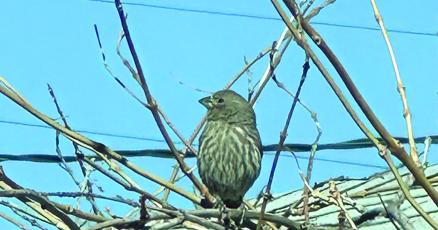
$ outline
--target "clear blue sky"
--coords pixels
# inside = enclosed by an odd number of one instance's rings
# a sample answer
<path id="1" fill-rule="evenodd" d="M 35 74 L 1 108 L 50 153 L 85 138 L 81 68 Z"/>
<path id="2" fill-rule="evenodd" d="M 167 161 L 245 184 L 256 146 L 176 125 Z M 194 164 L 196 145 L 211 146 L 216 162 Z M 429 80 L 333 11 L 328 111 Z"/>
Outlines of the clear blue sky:
<path id="1" fill-rule="evenodd" d="M 108 75 L 103 66 L 93 27 L 97 23 L 108 62 L 116 74 L 135 92 L 141 97 L 141 91 L 117 57 L 115 49 L 121 26 L 114 4 L 86 1 L 44 1 L 6 1 L 2 3 L 0 47 L 0 73 L 39 110 L 54 118 L 59 117 L 47 90 L 47 82 L 52 85 L 71 126 L 75 129 L 157 139 L 162 139 L 149 112 L 136 102 Z M 189 12 L 130 5 L 124 7 L 128 15 L 128 23 L 151 90 L 160 105 L 178 129 L 188 138 L 206 110 L 197 102 L 204 94 L 177 82 L 181 81 L 192 87 L 213 91 L 221 89 L 244 65 L 244 56 L 250 60 L 279 37 L 285 25 L 278 20 Z M 385 44 L 379 31 L 336 27 L 316 24 L 315 28 L 319 31 L 338 56 L 377 115 L 393 135 L 406 137 L 406 129 L 402 114 L 402 105 L 396 89 L 395 77 Z M 436 36 L 390 33 L 391 39 L 406 88 L 413 119 L 414 133 L 417 137 L 438 134 L 438 41 Z M 300 98 L 317 113 L 323 132 L 320 144 L 365 137 L 353 122 L 315 67 L 312 64 Z M 3 121 L 43 124 L 4 97 L 0 95 L 0 154 L 55 154 L 55 132 L 49 129 L 12 125 Z M 377 1 L 388 29 L 428 33 L 438 33 L 438 2 L 429 0 L 419 2 Z M 40 191 L 76 191 L 75 185 L 57 164 L 3 162 L 4 171 L 19 184 Z M 270 82 L 255 107 L 263 144 L 277 144 L 292 99 Z M 270 1 L 149 1 L 131 0 L 135 2 L 172 7 L 279 18 Z M 313 21 L 356 26 L 377 27 L 369 1 L 338 1 L 316 17 Z M 339 176 L 364 177 L 380 169 L 317 161 L 314 167 L 313 182 Z M 277 78 L 291 90 L 295 91 L 301 71 L 303 52 L 293 44 L 287 51 L 277 71 Z M 316 135 L 316 129 L 308 113 L 301 107 L 297 107 L 289 131 L 287 143 L 312 143 Z M 319 151 L 316 157 L 382 166 L 386 166 L 374 149 Z M 294 160 L 289 157 L 281 157 L 273 186 L 273 193 L 279 193 L 302 187 Z M 95 140 L 104 143 L 114 149 L 140 149 L 165 148 L 164 143 L 96 135 L 86 135 Z M 169 177 L 174 160 L 147 158 L 135 158 L 133 162 L 165 178 Z M 254 197 L 266 183 L 273 157 L 265 154 L 261 175 L 246 197 Z M 95 174 L 96 182 L 111 194 L 133 195 L 123 193 L 119 186 Z M 264 59 L 251 69 L 255 80 L 261 76 L 268 60 Z M 147 190 L 153 193 L 158 187 L 138 177 L 133 177 Z M 247 81 L 244 77 L 233 89 L 246 96 Z M 73 155 L 71 144 L 64 139 L 61 146 L 65 155 Z M 429 160 L 434 163 L 438 161 L 436 146 L 432 146 Z M 187 203 L 176 196 L 171 201 L 176 205 L 187 207 Z M 300 160 L 300 166 L 304 171 L 307 161 Z M 179 184 L 189 189 L 187 179 Z M 329 68 L 335 79 L 341 83 L 333 70 Z M 0 219 L 0 225 L 11 226 Z M 127 210 L 114 210 L 121 215 Z M 189 165 L 195 165 L 194 160 L 188 160 Z M 7 212 L 2 206 L 0 211 Z"/>

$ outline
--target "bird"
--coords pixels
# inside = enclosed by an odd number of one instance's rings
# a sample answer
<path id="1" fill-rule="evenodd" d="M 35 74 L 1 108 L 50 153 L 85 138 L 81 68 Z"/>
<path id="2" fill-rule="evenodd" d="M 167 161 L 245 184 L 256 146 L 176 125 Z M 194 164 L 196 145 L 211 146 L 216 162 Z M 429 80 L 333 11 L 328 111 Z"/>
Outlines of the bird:
<path id="1" fill-rule="evenodd" d="M 211 194 L 220 199 L 225 207 L 235 209 L 241 206 L 245 194 L 253 184 L 259 175 L 261 168 L 261 162 L 263 154 L 261 139 L 257 127 L 255 113 L 250 103 L 237 93 L 231 90 L 221 90 L 199 100 L 202 105 L 207 108 L 206 123 L 204 128 L 199 138 L 199 148 L 197 158 L 198 173 Z"/>

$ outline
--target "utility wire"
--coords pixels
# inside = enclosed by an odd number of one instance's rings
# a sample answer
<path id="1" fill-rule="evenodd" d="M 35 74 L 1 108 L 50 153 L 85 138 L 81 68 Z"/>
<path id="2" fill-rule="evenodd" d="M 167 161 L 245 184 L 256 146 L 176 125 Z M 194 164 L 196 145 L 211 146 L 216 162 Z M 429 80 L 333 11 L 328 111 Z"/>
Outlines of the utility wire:
<path id="1" fill-rule="evenodd" d="M 155 142 L 165 143 L 165 141 L 161 139 L 142 137 L 128 135 L 116 134 L 100 132 L 95 131 L 83 130 L 73 130 L 73 131 L 85 134 L 91 134 L 95 135 L 112 137 L 130 139 L 137 140 L 141 140 Z M 0 123 L 15 125 L 22 126 L 33 127 L 38 128 L 53 129 L 52 127 L 45 125 L 35 124 L 24 122 L 18 121 L 0 120 Z M 182 144 L 182 142 L 174 142 L 177 144 Z"/>
<path id="2" fill-rule="evenodd" d="M 0 154 L 0 162 L 5 161 L 25 161 L 49 163 L 57 163 L 61 161 L 57 155 L 43 154 L 23 154 L 19 155 L 9 154 Z M 340 150 L 364 148 L 370 148 L 374 146 L 367 138 L 353 140 L 335 143 L 321 144 L 318 145 L 318 150 Z M 145 156 L 165 158 L 171 158 L 173 157 L 168 150 L 162 149 L 146 149 L 144 150 L 121 150 L 115 151 L 126 157 L 140 157 Z M 76 132 L 120 138 L 158 142 L 165 142 L 162 139 L 141 137 L 115 134 L 83 130 L 76 130 Z M 324 158 L 315 158 L 315 160 L 320 161 L 349 165 L 373 168 L 386 169 L 386 167 L 372 164 L 352 162 L 328 159 Z M 308 152 L 312 149 L 312 144 L 284 144 L 284 151 L 304 152 Z M 54 129 L 49 126 L 29 123 L 18 121 L 0 120 L 1 123 L 19 126 L 24 126 L 37 128 Z M 277 145 L 267 145 L 263 146 L 263 151 L 268 155 L 272 155 L 273 151 L 277 150 Z M 76 161 L 76 156 L 65 156 L 65 162 L 71 162 Z M 430 136 L 428 137 L 432 139 L 431 144 L 438 144 L 438 135 Z M 404 137 L 394 137 L 401 143 L 407 143 L 408 139 Z M 414 139 L 416 143 L 424 142 L 427 137 L 419 137 Z M 188 153 L 185 157 L 194 157 L 193 153 Z M 293 157 L 288 153 L 281 155 L 284 157 Z M 300 159 L 309 159 L 305 156 L 296 156 Z M 94 156 L 92 157 L 99 159 L 99 157 Z"/>
<path id="3" fill-rule="evenodd" d="M 375 145 L 366 138 L 361 138 L 352 140 L 334 143 L 320 144 L 318 146 L 318 150 L 342 150 L 351 149 L 370 148 Z M 145 141 L 165 143 L 164 139 L 126 135 L 110 133 L 94 131 L 84 130 L 73 130 L 73 131 L 85 134 L 91 134 L 101 136 L 105 136 L 118 138 L 122 138 L 134 140 L 140 140 Z M 312 146 L 311 144 L 306 144 L 294 143 L 292 144 L 284 144 L 285 151 L 303 152 L 307 152 L 311 150 Z M 53 129 L 52 127 L 45 125 L 36 124 L 25 122 L 20 121 L 2 120 L 0 118 L 0 123 L 8 124 L 13 125 L 49 129 Z M 263 151 L 267 152 L 276 151 L 277 147 L 278 146 L 275 144 L 263 146 Z M 431 144 L 438 144 L 438 135 L 430 135 L 431 140 Z M 403 144 L 408 143 L 408 138 L 404 137 L 393 137 Z M 414 139 L 416 143 L 423 143 L 427 137 L 418 137 Z M 181 142 L 175 141 L 174 144 L 184 144 Z M 382 139 L 378 138 L 379 141 L 383 141 Z"/>
<path id="4" fill-rule="evenodd" d="M 61 159 L 57 155 L 51 154 L 22 154 L 18 155 L 10 154 L 0 154 L 0 162 L 11 161 L 21 161 L 43 163 L 60 163 Z M 126 151 L 115 151 L 125 157 L 134 157 L 157 156 L 162 154 L 166 156 L 165 158 L 174 158 L 168 150 L 160 150 L 154 149 L 152 150 L 144 150 L 132 151 L 134 150 Z M 385 166 L 363 163 L 343 161 L 339 160 L 335 160 L 315 157 L 314 160 L 318 161 L 348 165 L 363 167 L 371 168 L 384 169 L 388 169 Z M 69 163 L 77 161 L 76 156 L 63 156 L 65 162 Z M 304 156 L 294 155 L 299 159 L 308 160 L 308 157 Z M 97 160 L 103 160 L 98 156 L 88 156 Z M 286 154 L 282 154 L 283 157 L 294 157 L 290 154 L 284 153 Z M 264 154 L 273 156 L 275 154 L 272 152 Z"/>
<path id="5" fill-rule="evenodd" d="M 45 154 L 22 154 L 18 155 L 10 154 L 0 154 L 0 162 L 9 161 L 26 161 L 44 163 L 58 163 L 62 161 L 57 155 Z M 126 157 L 135 157 L 150 156 L 168 158 L 172 155 L 166 150 L 127 150 L 115 151 Z M 81 130 L 76 130 L 77 132 L 97 135 L 131 139 L 158 142 L 164 142 L 164 140 L 149 138 L 139 137 L 124 135 L 112 134 L 100 132 Z M 377 165 L 362 163 L 344 161 L 327 159 L 323 158 L 315 158 L 314 160 L 318 161 L 334 163 L 364 167 L 370 168 L 387 169 L 387 167 Z M 53 129 L 53 128 L 49 126 L 15 121 L 0 120 L 0 123 L 23 126 L 38 128 Z M 77 160 L 75 156 L 64 156 L 65 162 L 74 162 Z M 268 146 L 264 147 L 264 151 L 270 151 L 272 149 L 276 148 L 273 144 Z M 303 159 L 307 160 L 308 157 L 295 155 L 299 159 Z M 282 157 L 292 157 L 290 154 L 284 155 L 283 153 Z M 186 157 L 192 157 L 195 155 L 188 153 Z M 98 160 L 102 160 L 98 157 L 92 156 Z M 267 155 L 272 155 L 272 153 L 268 152 Z M 291 148 L 294 148 L 289 144 L 288 146 Z M 352 143 L 355 141 L 349 141 Z"/>
<path id="6" fill-rule="evenodd" d="M 205 14 L 225 16 L 237 17 L 253 19 L 267 20 L 282 21 L 282 19 L 276 17 L 259 15 L 255 15 L 240 13 L 235 13 L 220 11 L 208 10 L 188 8 L 158 5 L 142 3 L 130 2 L 123 2 L 124 5 L 129 5 L 143 7 L 159 9 L 172 11 L 176 11 L 192 13 Z M 349 25 L 334 23 L 320 22 L 313 21 L 309 23 L 316 25 L 320 25 L 334 27 L 346 28 L 362 30 L 376 31 L 380 31 L 380 29 L 376 27 L 363 26 L 357 25 Z M 421 36 L 425 36 L 438 37 L 438 33 L 413 31 L 393 29 L 387 29 L 388 32 L 403 34 L 407 34 Z M 87 0 L 91 2 L 104 3 L 109 3 L 114 4 L 114 2 L 109 0 Z"/>

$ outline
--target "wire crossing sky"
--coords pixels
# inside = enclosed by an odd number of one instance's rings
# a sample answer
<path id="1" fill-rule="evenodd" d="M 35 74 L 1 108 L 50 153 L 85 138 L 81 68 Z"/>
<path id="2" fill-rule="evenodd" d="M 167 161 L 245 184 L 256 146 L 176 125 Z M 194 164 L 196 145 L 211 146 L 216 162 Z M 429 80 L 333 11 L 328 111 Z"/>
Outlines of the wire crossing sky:
<path id="1" fill-rule="evenodd" d="M 60 106 L 72 129 L 82 131 L 84 135 L 115 150 L 167 150 L 150 112 L 137 102 L 118 85 L 105 69 L 94 29 L 97 24 L 107 63 L 115 75 L 135 94 L 141 98 L 142 92 L 116 53 L 118 38 L 121 28 L 117 12 L 112 1 L 87 0 L 81 1 L 3 1 L 0 26 L 8 35 L 0 37 L 0 76 L 8 80 L 35 108 L 58 121 L 59 115 L 47 90 L 47 82 L 54 88 Z M 269 1 L 230 0 L 216 1 L 125 1 L 129 27 L 152 94 L 164 112 L 187 140 L 206 111 L 197 101 L 208 95 L 192 88 L 213 92 L 223 88 L 231 78 L 243 68 L 245 61 L 252 60 L 279 38 L 285 26 Z M 402 105 L 396 87 L 395 77 L 386 46 L 376 23 L 369 1 L 338 1 L 321 11 L 311 22 L 332 48 L 375 113 L 393 136 L 407 137 Z M 411 110 L 415 138 L 438 135 L 438 78 L 437 1 L 427 0 L 419 2 L 406 2 L 380 1 L 379 6 L 387 27 L 391 29 L 390 37 L 406 89 L 409 106 Z M 55 159 L 47 155 L 56 153 L 56 132 L 2 95 L 0 101 L 0 155 L 17 161 L 0 162 L 6 174 L 22 185 L 42 192 L 77 191 L 77 187 L 57 163 L 38 163 L 19 160 Z M 319 144 L 336 143 L 364 138 L 363 134 L 354 123 L 315 66 L 311 63 L 300 99 L 316 113 L 322 132 Z M 362 178 L 381 171 L 386 166 L 375 148 L 349 149 L 317 150 L 310 184 L 338 177 Z M 292 100 L 290 96 L 270 80 L 254 107 L 263 145 L 277 144 Z M 305 55 L 301 49 L 292 41 L 275 72 L 277 80 L 292 92 L 297 88 Z M 300 105 L 296 107 L 285 143 L 313 143 L 318 133 L 310 113 Z M 285 152 L 279 161 L 271 192 L 278 194 L 302 188 L 295 159 Z M 269 65 L 269 55 L 265 55 L 231 88 L 246 98 L 250 87 L 254 86 Z M 164 178 L 169 178 L 176 160 L 143 156 L 129 158 L 137 165 Z M 267 153 L 263 158 L 261 175 L 245 197 L 255 197 L 266 184 L 273 157 Z M 124 189 L 93 172 L 94 183 L 115 195 L 125 195 Z M 75 159 L 72 143 L 61 137 L 59 146 L 66 159 Z M 135 177 L 141 187 L 151 193 L 160 189 L 157 184 Z M 426 155 L 430 164 L 438 163 L 436 145 L 431 145 Z M 344 92 L 346 91 L 336 72 L 325 59 L 321 58 L 323 63 Z M 171 197 L 172 205 L 183 208 L 192 204 L 172 193 Z M 301 170 L 306 170 L 308 153 L 296 153 Z M 191 191 L 190 181 L 183 177 L 177 185 Z M 121 53 L 130 61 L 128 48 L 122 42 Z M 11 225 L 0 219 L 1 229 L 14 229 Z M 185 160 L 190 167 L 197 165 L 195 159 L 191 158 Z M 360 117 L 364 119 L 351 97 L 347 96 Z M 422 140 L 417 146 L 418 152 L 423 152 L 425 145 Z M 82 175 L 77 164 L 72 162 L 75 174 Z M 117 215 L 123 216 L 127 210 L 112 210 Z M 0 212 L 10 213 L 4 207 L 0 207 Z M 128 192 L 128 198 L 139 199 Z M 89 151 L 83 150 L 85 155 L 94 155 Z M 172 133 L 171 140 L 179 140 Z M 324 1 L 315 1 L 315 7 Z"/>
<path id="2" fill-rule="evenodd" d="M 272 20 L 281 21 L 280 17 L 274 17 L 236 13 L 222 11 L 206 10 L 197 9 L 189 8 L 176 7 L 160 5 L 149 4 L 136 2 L 129 2 L 127 1 L 122 3 L 125 5 L 129 5 L 142 7 L 146 7 L 160 9 L 178 11 L 193 13 L 201 13 L 206 14 L 227 16 L 249 18 L 253 19 Z M 380 31 L 379 27 L 372 27 L 357 25 L 351 25 L 332 23 L 324 22 L 320 22 L 316 21 L 311 24 L 319 25 L 323 25 L 335 27 L 339 27 L 365 30 Z M 425 36 L 431 36 L 438 37 L 438 32 L 422 32 L 402 30 L 392 29 L 388 29 L 389 32 Z M 87 0 L 93 2 L 108 3 L 113 4 L 113 1 L 105 0 Z"/>

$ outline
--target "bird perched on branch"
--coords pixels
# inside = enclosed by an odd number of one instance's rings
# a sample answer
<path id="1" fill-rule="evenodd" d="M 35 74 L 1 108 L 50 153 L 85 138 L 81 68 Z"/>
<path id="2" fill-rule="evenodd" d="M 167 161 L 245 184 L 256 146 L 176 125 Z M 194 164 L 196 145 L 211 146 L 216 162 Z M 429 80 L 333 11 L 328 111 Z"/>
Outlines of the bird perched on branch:
<path id="1" fill-rule="evenodd" d="M 231 90 L 223 90 L 215 93 L 211 96 L 203 98 L 198 101 L 208 109 L 205 127 L 199 139 L 198 166 L 199 173 L 202 180 L 212 194 L 221 199 L 227 208 L 238 208 L 242 203 L 245 194 L 257 178 L 260 172 L 262 155 L 262 146 L 259 134 L 256 125 L 256 118 L 252 106 L 242 96 Z"/>

